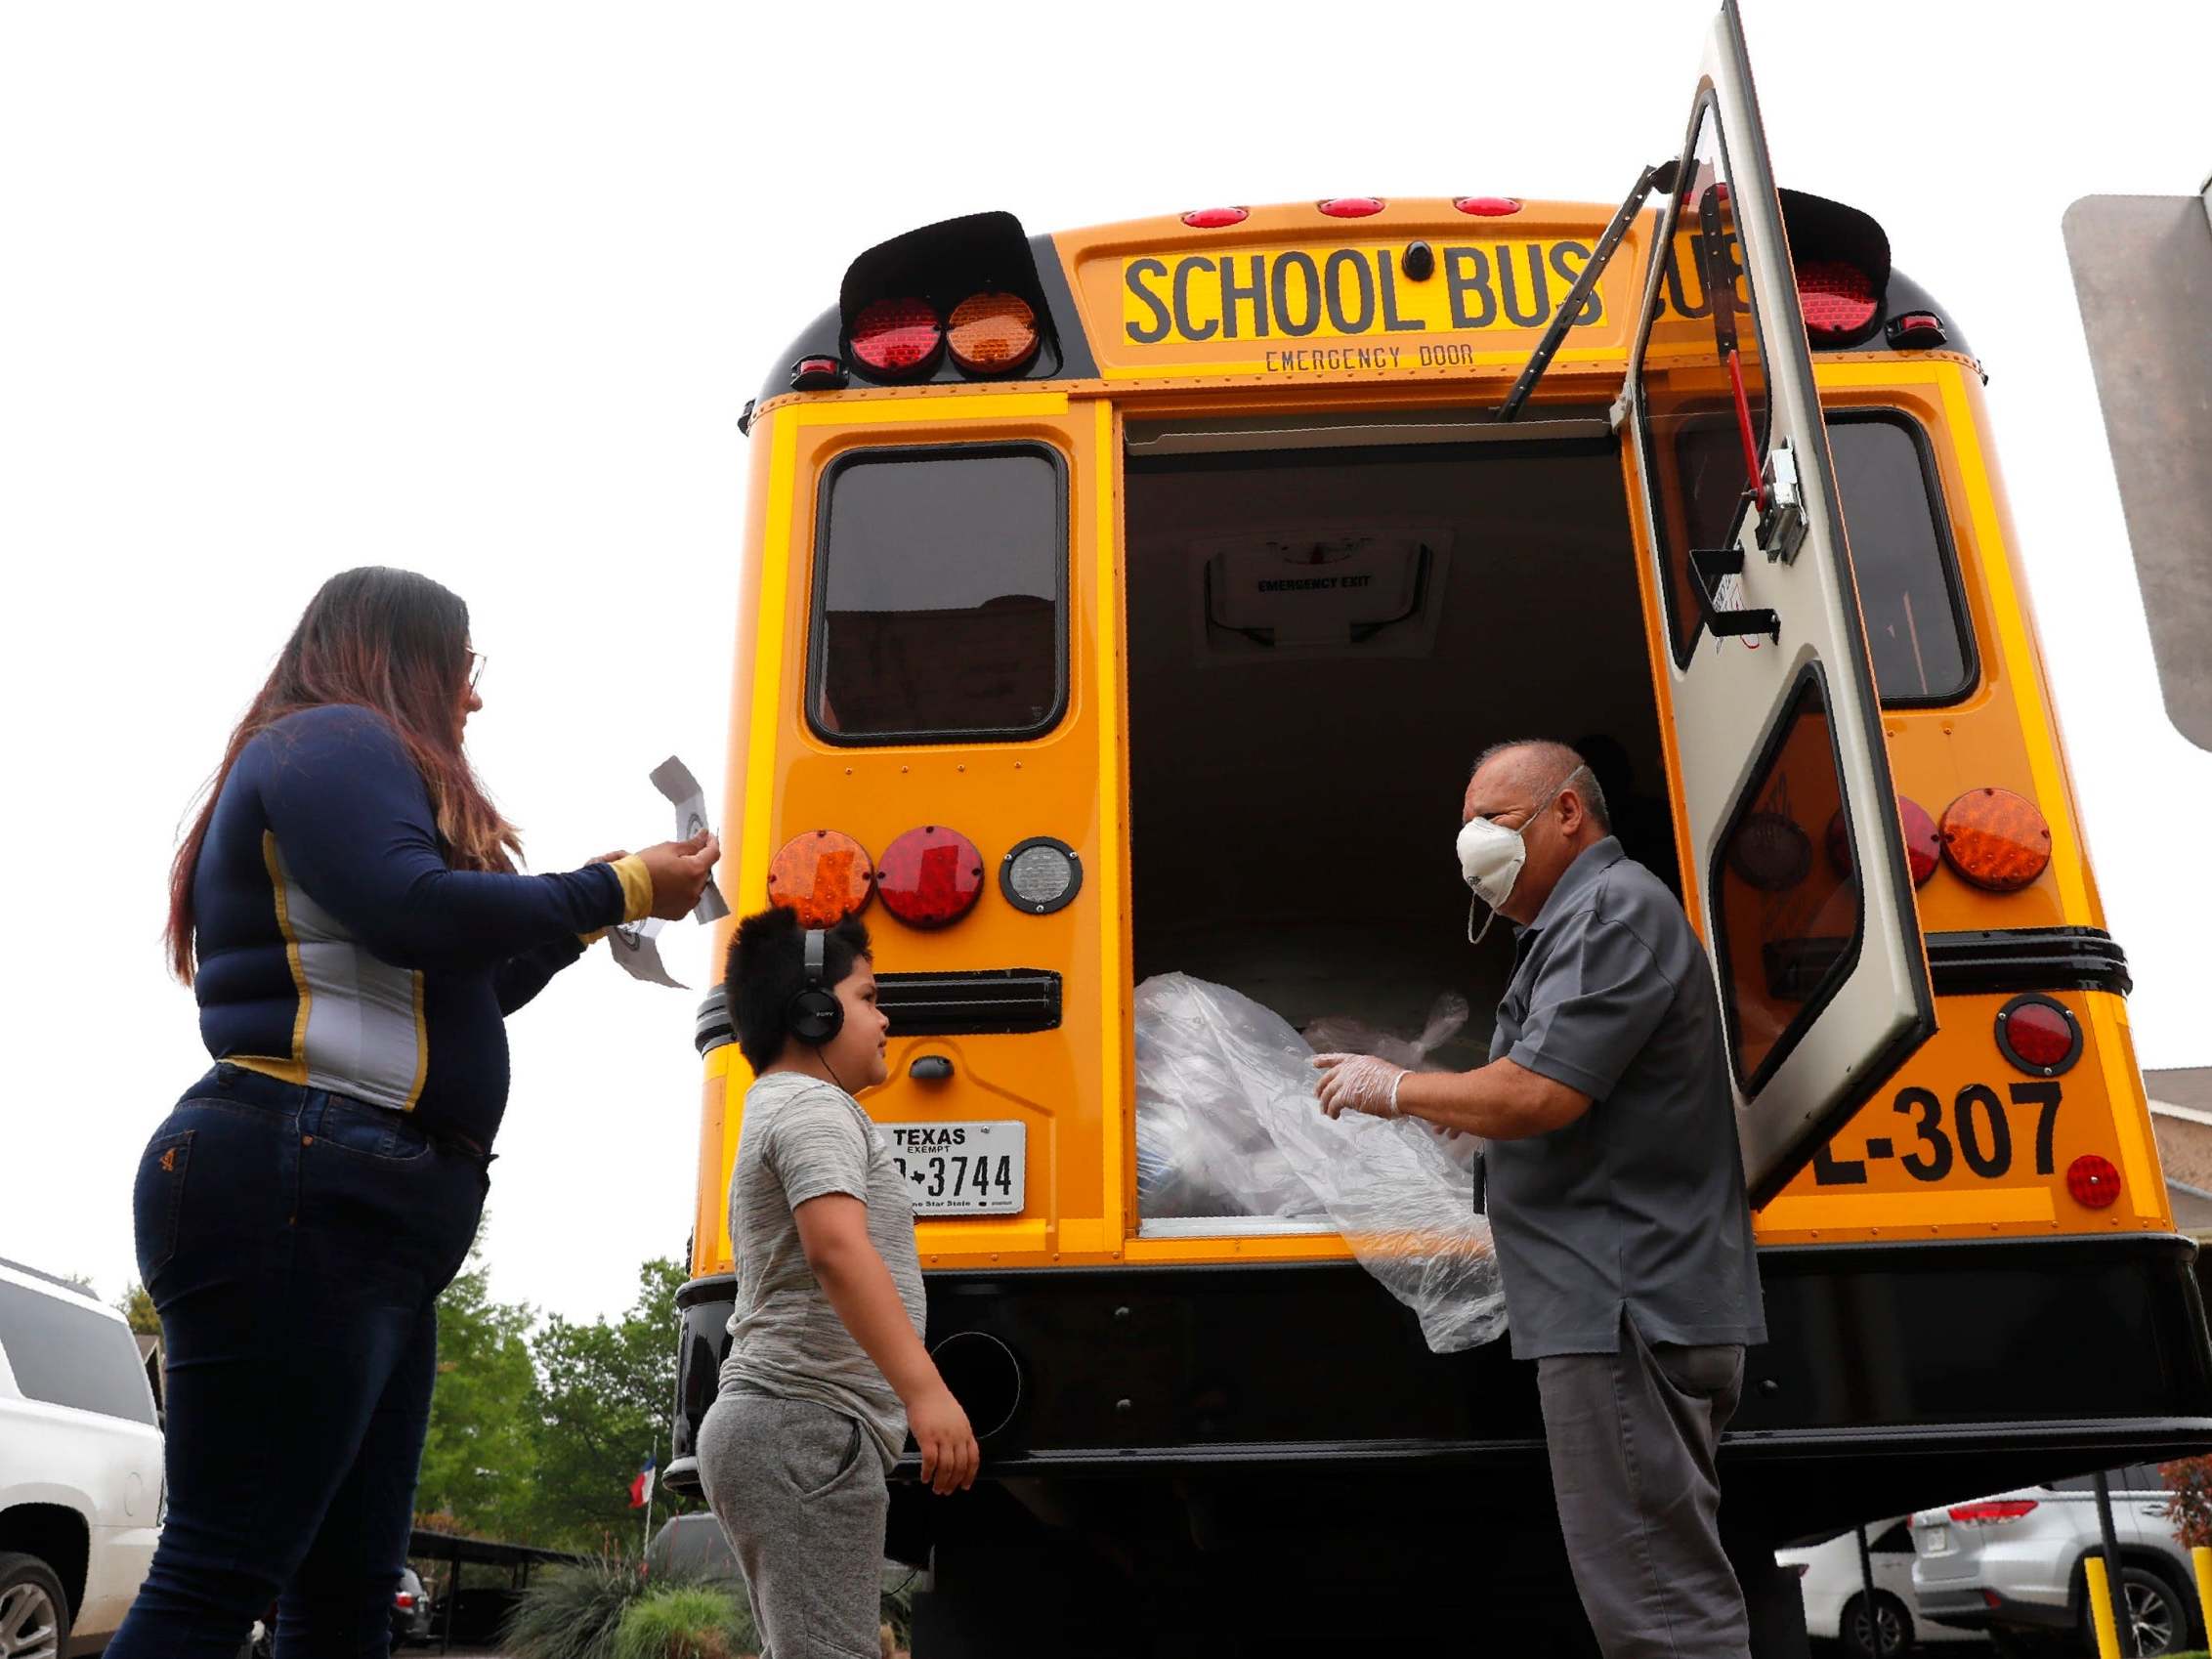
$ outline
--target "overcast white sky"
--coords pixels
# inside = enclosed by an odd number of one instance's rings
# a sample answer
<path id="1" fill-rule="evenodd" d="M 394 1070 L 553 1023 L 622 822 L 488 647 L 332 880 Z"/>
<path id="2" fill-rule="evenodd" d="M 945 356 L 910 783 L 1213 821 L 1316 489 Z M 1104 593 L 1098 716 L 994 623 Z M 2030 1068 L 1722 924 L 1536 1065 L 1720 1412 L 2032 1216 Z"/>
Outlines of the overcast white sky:
<path id="1" fill-rule="evenodd" d="M 111 1297 L 134 1273 L 128 1190 L 145 1136 L 204 1064 L 190 995 L 164 979 L 157 934 L 178 820 L 308 595 L 332 571 L 367 561 L 414 566 L 463 593 L 490 665 L 471 748 L 542 870 L 666 834 L 666 810 L 644 774 L 675 748 L 718 796 L 744 493 L 738 411 L 866 245 L 945 215 L 1002 206 L 1039 231 L 1199 206 L 1360 192 L 1614 198 L 1680 141 L 1710 0 L 1381 6 L 1350 13 L 1260 4 L 701 6 L 14 4 L 0 19 L 0 523 L 7 811 L 0 837 L 21 914 L 0 982 L 12 1080 L 0 1094 L 0 1255 L 90 1276 Z M 2084 192 L 2190 193 L 2212 167 L 2212 8 L 2109 0 L 2054 24 L 2013 3 L 1857 8 L 1744 0 L 1778 177 L 1876 213 L 1904 268 L 1961 320 L 1987 364 L 2000 453 L 2113 929 L 2137 964 L 2134 1025 L 2146 1065 L 2211 1064 L 2197 848 L 2212 814 L 2212 764 L 2164 719 L 2059 230 L 2063 207 Z M 577 1317 L 622 1306 L 645 1255 L 682 1253 L 690 1225 L 699 1087 L 690 995 L 635 985 L 595 954 L 512 1023 L 515 1081 L 488 1234 L 495 1291 Z M 679 978 L 707 983 L 702 932 L 670 934 Z"/>

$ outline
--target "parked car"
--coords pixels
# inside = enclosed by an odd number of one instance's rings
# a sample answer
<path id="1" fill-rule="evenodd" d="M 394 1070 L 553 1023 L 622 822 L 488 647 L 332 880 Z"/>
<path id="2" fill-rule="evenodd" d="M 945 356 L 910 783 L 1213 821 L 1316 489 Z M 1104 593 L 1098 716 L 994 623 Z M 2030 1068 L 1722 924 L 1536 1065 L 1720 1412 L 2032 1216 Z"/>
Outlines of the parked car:
<path id="1" fill-rule="evenodd" d="M 391 1645 L 395 1648 L 408 1644 L 426 1644 L 434 1639 L 431 1602 L 419 1576 L 411 1566 L 404 1566 L 393 1597 Z"/>
<path id="2" fill-rule="evenodd" d="M 647 1577 L 743 1584 L 742 1573 L 722 1527 L 713 1513 L 701 1511 L 672 1516 L 653 1537 L 646 1550 L 645 1566 Z"/>
<path id="3" fill-rule="evenodd" d="M 1959 1627 L 2006 1631 L 2063 1631 L 2093 1640 L 2084 1562 L 2103 1546 L 2092 1476 L 2086 1475 L 1915 1513 L 1911 1525 L 1915 1553 L 1911 1579 L 1925 1615 Z M 2205 1645 L 2191 1559 L 2168 1513 L 2169 1495 L 2156 1467 L 2139 1464 L 2110 1471 L 2112 1509 L 2122 1560 L 2127 1608 L 2142 1656 L 2168 1654 Z"/>
<path id="4" fill-rule="evenodd" d="M 1851 1659 L 1875 1653 L 1855 1529 L 1814 1546 L 1776 1552 L 1779 1564 L 1799 1572 L 1808 1634 L 1813 1638 L 1839 1640 Z M 1928 1623 L 1920 1614 L 1912 1585 L 1914 1548 L 1906 1520 L 1872 1522 L 1867 1528 L 1875 1596 L 1872 1619 L 1879 1622 L 1884 1655 L 1900 1655 L 1922 1643 L 1960 1642 L 1987 1644 L 1984 1634 Z"/>
<path id="5" fill-rule="evenodd" d="M 120 1624 L 149 1566 L 165 1502 L 162 1438 L 153 1398 L 135 1338 L 123 1317 L 65 1281 L 0 1260 L 0 1652 L 97 1652 Z"/>

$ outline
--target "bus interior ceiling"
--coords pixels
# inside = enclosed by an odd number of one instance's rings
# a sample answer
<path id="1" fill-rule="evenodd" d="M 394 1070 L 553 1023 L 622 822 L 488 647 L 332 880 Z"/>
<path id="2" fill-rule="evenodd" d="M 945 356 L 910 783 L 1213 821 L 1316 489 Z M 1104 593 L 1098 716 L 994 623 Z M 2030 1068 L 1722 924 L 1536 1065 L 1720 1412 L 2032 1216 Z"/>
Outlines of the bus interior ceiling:
<path id="1" fill-rule="evenodd" d="M 1465 995 L 1474 1017 L 1432 1060 L 1463 1068 L 1485 1059 L 1491 1011 L 1510 965 L 1510 932 L 1501 926 L 1470 952 L 1468 895 L 1452 851 L 1470 762 L 1489 744 L 1518 737 L 1601 738 L 1595 755 L 1630 850 L 1672 875 L 1672 822 L 1618 444 L 1609 436 L 1477 443 L 1373 443 L 1151 453 L 1132 424 L 1126 500 L 1134 968 L 1138 980 L 1175 970 L 1242 991 L 1301 1029 L 1323 1016 L 1347 1016 L 1403 1036 L 1418 1033 L 1440 994 Z"/>

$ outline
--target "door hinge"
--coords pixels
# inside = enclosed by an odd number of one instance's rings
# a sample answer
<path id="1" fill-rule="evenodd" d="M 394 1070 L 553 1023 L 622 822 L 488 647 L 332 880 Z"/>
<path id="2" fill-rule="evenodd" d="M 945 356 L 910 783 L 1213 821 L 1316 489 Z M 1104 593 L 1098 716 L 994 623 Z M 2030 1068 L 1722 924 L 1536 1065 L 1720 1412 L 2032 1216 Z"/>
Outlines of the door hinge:
<path id="1" fill-rule="evenodd" d="M 1795 452 L 1789 440 L 1783 437 L 1772 446 L 1764 470 L 1765 504 L 1759 516 L 1757 540 L 1771 562 L 1793 563 L 1803 543 L 1808 530 L 1802 482 Z"/>

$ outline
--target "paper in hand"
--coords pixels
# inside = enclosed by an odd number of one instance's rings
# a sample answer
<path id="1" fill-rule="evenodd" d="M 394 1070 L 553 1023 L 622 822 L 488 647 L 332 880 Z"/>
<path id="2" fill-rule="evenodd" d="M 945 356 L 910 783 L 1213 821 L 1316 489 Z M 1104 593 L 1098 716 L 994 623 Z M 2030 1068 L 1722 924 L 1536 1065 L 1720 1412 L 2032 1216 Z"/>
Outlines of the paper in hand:
<path id="1" fill-rule="evenodd" d="M 652 917 L 637 923 L 621 924 L 609 929 L 606 936 L 613 957 L 625 972 L 640 980 L 676 989 L 689 989 L 668 973 L 658 947 L 657 939 L 665 924 L 659 917 Z"/>
<path id="2" fill-rule="evenodd" d="M 687 840 L 709 827 L 704 814 L 703 788 L 679 757 L 671 755 L 650 774 L 651 783 L 674 805 L 676 840 Z M 692 915 L 695 920 L 709 924 L 728 915 L 730 911 L 711 876 Z"/>

